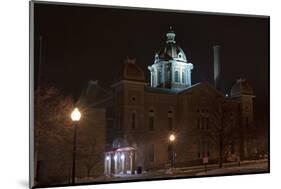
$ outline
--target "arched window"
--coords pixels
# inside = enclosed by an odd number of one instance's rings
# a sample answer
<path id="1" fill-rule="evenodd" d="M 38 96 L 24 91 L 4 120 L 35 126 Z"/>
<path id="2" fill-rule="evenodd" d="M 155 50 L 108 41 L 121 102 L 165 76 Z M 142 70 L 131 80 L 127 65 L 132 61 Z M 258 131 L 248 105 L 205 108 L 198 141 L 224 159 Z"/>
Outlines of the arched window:
<path id="1" fill-rule="evenodd" d="M 170 81 L 171 74 L 170 67 L 171 66 L 167 66 L 166 73 L 166 81 Z"/>
<path id="2" fill-rule="evenodd" d="M 183 70 L 182 75 L 182 83 L 185 83 L 185 74 Z"/>
<path id="3" fill-rule="evenodd" d="M 177 71 L 175 71 L 175 82 L 179 82 L 179 72 Z"/>
<path id="4" fill-rule="evenodd" d="M 168 113 L 168 130 L 171 131 L 173 130 L 173 114 L 172 110 L 169 110 Z"/>
<path id="5" fill-rule="evenodd" d="M 157 84 L 158 86 L 161 82 L 162 73 L 160 69 L 157 73 Z"/>
<path id="6" fill-rule="evenodd" d="M 154 111 L 152 108 L 149 112 L 149 121 L 148 119 L 149 123 L 149 130 L 152 131 L 154 130 Z"/>
<path id="7" fill-rule="evenodd" d="M 135 129 L 136 124 L 135 119 L 136 121 L 136 114 L 134 111 L 132 114 L 131 127 L 133 129 Z"/>

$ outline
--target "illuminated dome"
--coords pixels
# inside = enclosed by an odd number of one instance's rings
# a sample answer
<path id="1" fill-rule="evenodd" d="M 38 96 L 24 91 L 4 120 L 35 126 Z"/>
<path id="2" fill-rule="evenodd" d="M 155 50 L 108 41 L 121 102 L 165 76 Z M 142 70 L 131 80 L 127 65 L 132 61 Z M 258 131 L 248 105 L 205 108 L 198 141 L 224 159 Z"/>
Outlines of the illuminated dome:
<path id="1" fill-rule="evenodd" d="M 166 34 L 166 42 L 155 54 L 154 63 L 148 67 L 150 74 L 150 86 L 153 87 L 163 88 L 176 89 L 181 89 L 186 88 L 191 86 L 191 73 L 193 69 L 193 64 L 187 60 L 186 56 L 183 50 L 176 44 L 175 38 L 176 34 L 172 29 L 171 26 L 169 30 Z"/>
<path id="2" fill-rule="evenodd" d="M 155 63 L 156 63 L 162 60 L 176 60 L 182 62 L 187 62 L 186 56 L 184 52 L 176 43 L 175 38 L 176 34 L 172 30 L 170 26 L 170 30 L 166 35 L 166 44 L 161 47 L 159 51 L 155 54 Z"/>
<path id="3" fill-rule="evenodd" d="M 120 79 L 125 80 L 142 81 L 145 81 L 145 75 L 143 71 L 135 62 L 137 60 L 128 58 L 125 61 L 125 66 L 124 64 L 123 72 L 121 77 L 123 77 Z"/>
<path id="4" fill-rule="evenodd" d="M 244 79 L 238 79 L 236 83 L 232 86 L 231 91 L 231 97 L 240 97 L 242 95 L 252 95 L 254 94 L 253 89 L 249 83 Z"/>

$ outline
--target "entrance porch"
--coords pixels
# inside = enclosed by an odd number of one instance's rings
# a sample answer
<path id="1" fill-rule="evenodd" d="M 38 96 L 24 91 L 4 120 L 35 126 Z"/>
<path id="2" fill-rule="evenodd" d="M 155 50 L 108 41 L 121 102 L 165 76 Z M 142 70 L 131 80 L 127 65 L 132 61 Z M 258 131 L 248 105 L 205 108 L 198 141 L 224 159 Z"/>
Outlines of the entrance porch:
<path id="1" fill-rule="evenodd" d="M 127 174 L 134 174 L 135 172 L 135 148 L 127 146 L 129 147 L 126 147 L 114 148 L 109 151 L 105 152 L 104 167 L 104 174 L 108 176 L 110 175 Z"/>

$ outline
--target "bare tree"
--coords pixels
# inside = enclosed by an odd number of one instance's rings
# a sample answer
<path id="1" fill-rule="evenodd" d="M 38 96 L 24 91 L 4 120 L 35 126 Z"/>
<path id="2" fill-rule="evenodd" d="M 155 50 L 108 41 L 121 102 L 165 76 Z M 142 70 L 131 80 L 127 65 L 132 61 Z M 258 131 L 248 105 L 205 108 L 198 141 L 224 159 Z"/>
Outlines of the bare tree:
<path id="1" fill-rule="evenodd" d="M 42 160 L 45 161 L 57 159 L 61 160 L 67 157 L 67 154 L 70 149 L 71 132 L 72 132 L 71 126 L 71 122 L 69 116 L 73 106 L 73 101 L 71 97 L 66 97 L 60 94 L 59 90 L 53 87 L 45 87 L 40 89 L 38 88 L 35 92 L 34 97 L 34 136 L 35 162 L 35 171 L 36 173 L 35 178 L 39 183 L 42 182 L 38 179 L 46 176 L 40 175 L 40 165 L 37 163 Z M 63 170 L 58 168 L 58 172 Z"/>
<path id="2" fill-rule="evenodd" d="M 81 145 L 79 149 L 79 154 L 80 160 L 83 166 L 85 166 L 85 167 L 87 171 L 87 177 L 89 177 L 91 176 L 91 172 L 92 170 L 99 162 L 102 154 L 98 153 L 97 146 L 97 142 L 95 138 L 85 137 L 84 138 L 82 143 L 81 141 Z"/>
<path id="3" fill-rule="evenodd" d="M 233 107 L 231 103 L 232 102 L 226 102 L 225 99 L 218 99 L 213 105 L 213 111 L 210 112 L 210 126 L 207 132 L 206 131 L 206 136 L 217 146 L 219 155 L 218 159 L 219 163 L 219 167 L 221 168 L 224 161 L 225 160 L 227 155 L 230 151 L 232 146 L 237 138 L 237 127 L 233 118 Z"/>

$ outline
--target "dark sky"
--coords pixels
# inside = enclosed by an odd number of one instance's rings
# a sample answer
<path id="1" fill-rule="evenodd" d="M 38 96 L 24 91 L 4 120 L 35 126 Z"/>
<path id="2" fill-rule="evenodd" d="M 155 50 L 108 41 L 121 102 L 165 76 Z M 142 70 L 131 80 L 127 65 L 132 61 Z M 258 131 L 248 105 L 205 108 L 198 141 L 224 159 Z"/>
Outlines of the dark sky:
<path id="1" fill-rule="evenodd" d="M 226 16 L 195 13 L 166 12 L 158 11 L 103 8 L 78 6 L 35 4 L 35 78 L 37 78 L 39 58 L 39 35 L 43 36 L 43 70 L 45 82 L 58 88 L 66 95 L 78 96 L 89 80 L 97 80 L 104 85 L 111 84 L 124 63 L 122 62 L 126 56 L 136 57 L 138 63 L 148 75 L 147 66 L 153 64 L 155 52 L 165 43 L 165 34 L 171 25 L 176 33 L 176 41 L 185 52 L 188 60 L 193 63 L 192 84 L 202 81 L 213 82 L 213 61 L 212 46 L 217 44 L 222 46 L 222 67 L 223 83 L 227 92 L 238 78 L 246 78 L 253 87 L 256 96 L 255 100 L 256 112 L 264 120 L 268 119 L 267 114 L 268 110 L 269 66 L 269 18 L 263 17 L 252 17 Z"/>

